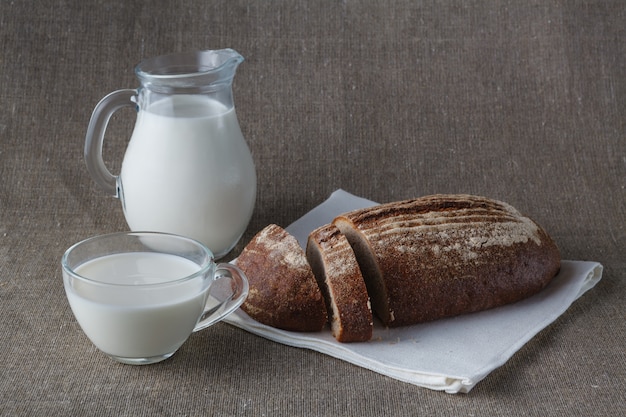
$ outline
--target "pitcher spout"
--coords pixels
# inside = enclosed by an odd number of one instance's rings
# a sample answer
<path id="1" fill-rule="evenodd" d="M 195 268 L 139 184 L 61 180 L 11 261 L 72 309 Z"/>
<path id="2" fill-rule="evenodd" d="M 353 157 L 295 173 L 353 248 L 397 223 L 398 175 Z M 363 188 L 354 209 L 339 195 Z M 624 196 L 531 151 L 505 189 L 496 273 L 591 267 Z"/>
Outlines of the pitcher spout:
<path id="1" fill-rule="evenodd" d="M 202 51 L 203 57 L 209 59 L 207 70 L 214 68 L 215 70 L 226 69 L 234 74 L 235 71 L 239 64 L 243 62 L 244 60 L 243 56 L 233 49 L 228 48 L 224 49 L 211 51 Z"/>
<path id="2" fill-rule="evenodd" d="M 179 92 L 190 93 L 202 93 L 220 90 L 231 85 L 237 68 L 244 59 L 237 51 L 228 48 L 217 50 L 205 50 L 192 53 L 179 53 L 160 56 L 144 60 L 135 68 L 135 72 L 143 87 L 162 93 L 170 94 Z"/>
<path id="3" fill-rule="evenodd" d="M 216 76 L 216 81 L 231 83 L 238 67 L 244 60 L 243 56 L 233 49 L 228 48 L 214 51 L 203 51 L 208 53 L 202 55 L 201 59 L 206 59 L 206 71 L 209 72 L 214 71 Z"/>

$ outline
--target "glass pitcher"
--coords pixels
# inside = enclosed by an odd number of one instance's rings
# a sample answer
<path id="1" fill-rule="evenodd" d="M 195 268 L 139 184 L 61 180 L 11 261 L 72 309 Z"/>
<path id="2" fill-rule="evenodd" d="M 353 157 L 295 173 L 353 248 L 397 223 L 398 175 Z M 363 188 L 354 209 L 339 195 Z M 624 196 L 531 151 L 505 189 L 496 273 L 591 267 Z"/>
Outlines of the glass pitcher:
<path id="1" fill-rule="evenodd" d="M 234 247 L 244 232 L 251 218 L 256 198 L 256 172 L 251 154 L 240 128 L 233 103 L 232 82 L 238 66 L 244 58 L 232 49 L 166 55 L 144 60 L 134 69 L 141 86 L 137 90 L 125 89 L 110 93 L 95 106 L 87 131 L 85 145 L 85 161 L 90 175 L 105 191 L 121 200 L 126 220 L 132 231 L 154 231 L 172 233 L 193 238 L 207 245 L 218 259 Z M 105 165 L 102 156 L 102 146 L 107 123 L 114 112 L 123 107 L 134 107 L 137 111 L 137 120 L 125 153 L 119 177 L 111 174 Z"/>

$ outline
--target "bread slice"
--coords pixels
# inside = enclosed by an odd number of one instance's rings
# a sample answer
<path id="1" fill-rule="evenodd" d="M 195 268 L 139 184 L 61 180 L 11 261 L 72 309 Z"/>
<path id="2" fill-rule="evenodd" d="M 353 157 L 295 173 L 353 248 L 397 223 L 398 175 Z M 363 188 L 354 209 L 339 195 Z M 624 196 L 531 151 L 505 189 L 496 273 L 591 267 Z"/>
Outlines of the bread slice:
<path id="1" fill-rule="evenodd" d="M 464 195 L 433 195 L 349 212 L 336 218 L 333 222 L 347 238 L 354 250 L 369 291 L 374 311 L 386 326 L 393 327 L 418 323 L 491 308 L 520 300 L 538 292 L 558 273 L 560 266 L 560 255 L 556 244 L 541 227 L 506 203 L 478 196 Z"/>
<path id="2" fill-rule="evenodd" d="M 263 324 L 286 330 L 304 332 L 313 332 L 322 330 L 327 321 L 327 313 L 322 295 L 304 252 L 295 238 L 278 225 L 270 224 L 254 236 L 237 259 L 236 264 L 247 276 L 250 288 L 248 297 L 241 307 L 250 317 Z"/>
<path id="3" fill-rule="evenodd" d="M 325 299 L 333 336 L 340 342 L 361 342 L 371 339 L 373 330 L 373 323 L 370 302 L 366 287 L 353 251 L 345 236 L 333 224 L 320 227 L 309 234 L 307 245 L 306 255 L 323 294 Z"/>

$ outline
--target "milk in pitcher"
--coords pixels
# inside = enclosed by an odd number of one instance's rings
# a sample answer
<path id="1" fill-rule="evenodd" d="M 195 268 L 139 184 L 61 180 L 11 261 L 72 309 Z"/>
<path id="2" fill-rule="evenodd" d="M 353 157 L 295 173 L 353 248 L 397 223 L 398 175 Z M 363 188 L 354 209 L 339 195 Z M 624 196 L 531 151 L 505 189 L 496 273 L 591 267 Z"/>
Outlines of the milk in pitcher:
<path id="1" fill-rule="evenodd" d="M 193 238 L 202 242 L 219 258 L 231 250 L 244 232 L 252 214 L 256 192 L 256 176 L 251 155 L 241 132 L 234 109 L 208 97 L 197 95 L 173 95 L 155 102 L 146 109 L 140 109 L 135 127 L 124 158 L 119 179 L 119 183 L 126 219 L 132 230 L 169 232 Z"/>

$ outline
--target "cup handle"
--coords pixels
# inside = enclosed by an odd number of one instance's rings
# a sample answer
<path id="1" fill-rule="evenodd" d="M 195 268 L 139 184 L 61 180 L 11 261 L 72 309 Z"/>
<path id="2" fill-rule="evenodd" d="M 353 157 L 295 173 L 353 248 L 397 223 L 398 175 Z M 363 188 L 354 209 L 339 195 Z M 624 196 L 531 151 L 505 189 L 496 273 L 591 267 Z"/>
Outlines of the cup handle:
<path id="1" fill-rule="evenodd" d="M 89 123 L 86 135 L 84 152 L 84 156 L 88 171 L 95 182 L 103 188 L 106 192 L 119 198 L 120 194 L 118 189 L 117 178 L 106 167 L 102 157 L 103 140 L 107 125 L 114 112 L 124 107 L 132 107 L 136 108 L 137 104 L 133 100 L 137 94 L 137 90 L 127 89 L 112 92 L 103 98 L 95 107 Z"/>
<path id="2" fill-rule="evenodd" d="M 196 332 L 220 321 L 239 307 L 245 300 L 249 291 L 249 283 L 244 273 L 234 265 L 225 263 L 219 263 L 214 276 L 214 282 L 209 290 L 209 294 L 205 310 L 192 332 Z M 219 281 L 226 282 L 230 281 L 230 285 L 216 285 Z M 211 305 L 211 298 L 218 301 L 218 305 Z"/>

